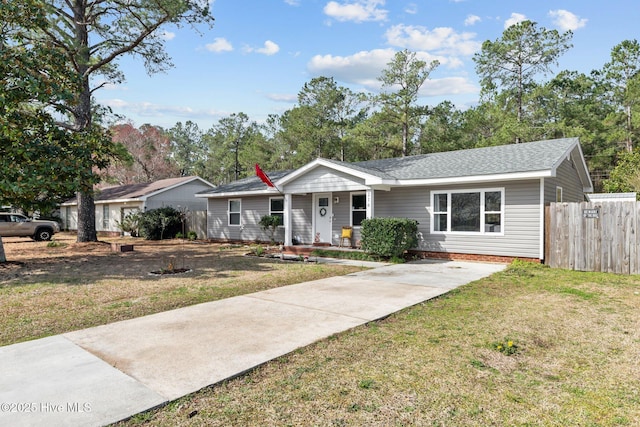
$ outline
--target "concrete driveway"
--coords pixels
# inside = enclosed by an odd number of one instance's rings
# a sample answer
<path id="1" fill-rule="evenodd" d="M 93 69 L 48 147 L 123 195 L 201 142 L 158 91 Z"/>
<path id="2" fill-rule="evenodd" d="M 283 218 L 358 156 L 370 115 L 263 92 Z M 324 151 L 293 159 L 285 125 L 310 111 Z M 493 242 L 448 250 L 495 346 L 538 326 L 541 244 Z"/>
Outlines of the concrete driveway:
<path id="1" fill-rule="evenodd" d="M 179 309 L 0 348 L 0 425 L 25 426 L 98 426 L 112 423 L 237 375 L 285 354 L 332 335 L 383 317 L 442 294 L 454 288 L 504 269 L 506 265 L 461 262 L 419 261 L 405 264 L 385 266 L 349 275 L 308 282 Z"/>

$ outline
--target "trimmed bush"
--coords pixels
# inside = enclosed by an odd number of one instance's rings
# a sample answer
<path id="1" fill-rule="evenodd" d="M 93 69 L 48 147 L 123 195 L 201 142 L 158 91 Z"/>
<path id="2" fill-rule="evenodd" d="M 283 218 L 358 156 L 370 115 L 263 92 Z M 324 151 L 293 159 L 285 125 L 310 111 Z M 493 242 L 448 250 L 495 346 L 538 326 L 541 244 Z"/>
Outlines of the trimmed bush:
<path id="1" fill-rule="evenodd" d="M 406 218 L 372 218 L 363 220 L 361 226 L 361 239 L 362 249 L 372 254 L 388 258 L 397 257 L 401 257 L 407 249 L 416 247 L 418 243 L 417 234 L 418 221 Z"/>
<path id="2" fill-rule="evenodd" d="M 275 244 L 275 234 L 280 223 L 281 219 L 279 216 L 265 215 L 260 218 L 259 224 L 261 228 L 269 233 L 270 240 L 271 244 Z"/>
<path id="3" fill-rule="evenodd" d="M 160 240 L 166 238 L 171 238 L 181 231 L 182 223 L 182 213 L 171 207 L 161 207 L 163 208 L 154 209 L 141 213 L 138 224 L 140 235 L 147 240 Z"/>

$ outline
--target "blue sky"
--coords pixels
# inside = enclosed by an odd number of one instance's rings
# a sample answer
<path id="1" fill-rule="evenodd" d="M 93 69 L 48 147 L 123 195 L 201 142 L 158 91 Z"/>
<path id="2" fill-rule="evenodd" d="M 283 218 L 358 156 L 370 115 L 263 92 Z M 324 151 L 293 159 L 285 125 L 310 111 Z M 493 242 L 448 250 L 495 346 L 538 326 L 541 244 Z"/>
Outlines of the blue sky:
<path id="1" fill-rule="evenodd" d="M 376 92 L 379 88 L 378 76 L 396 52 L 405 48 L 417 52 L 422 60 L 438 59 L 441 64 L 422 88 L 420 102 L 431 106 L 447 99 L 463 109 L 478 101 L 479 86 L 472 57 L 480 48 L 483 41 L 499 39 L 507 25 L 526 19 L 537 22 L 542 28 L 573 31 L 573 48 L 561 58 L 556 71 L 568 69 L 587 73 L 600 68 L 610 59 L 610 50 L 625 39 L 637 39 L 640 9 L 635 0 L 610 0 L 605 2 L 592 0 L 227 0 L 214 0 L 211 7 L 216 20 L 212 29 L 202 27 L 200 35 L 189 28 L 163 27 L 167 50 L 175 66 L 166 73 L 147 75 L 139 58 L 127 57 L 119 61 L 127 82 L 117 86 L 108 86 L 95 93 L 98 102 L 127 117 L 137 126 L 147 123 L 168 128 L 179 122 L 193 121 L 206 131 L 220 119 L 234 113 L 244 112 L 254 121 L 263 122 L 269 114 L 280 114 L 295 105 L 297 95 L 303 84 L 318 76 L 334 77 L 338 84 L 356 91 Z"/>

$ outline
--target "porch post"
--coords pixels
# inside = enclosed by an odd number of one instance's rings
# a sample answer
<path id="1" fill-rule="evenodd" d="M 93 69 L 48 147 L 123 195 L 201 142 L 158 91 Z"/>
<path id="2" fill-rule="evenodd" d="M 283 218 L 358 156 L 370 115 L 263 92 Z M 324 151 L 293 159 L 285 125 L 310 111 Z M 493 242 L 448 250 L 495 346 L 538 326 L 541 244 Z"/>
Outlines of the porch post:
<path id="1" fill-rule="evenodd" d="M 291 225 L 292 223 L 291 219 L 292 215 L 291 216 L 292 206 L 292 194 L 288 193 L 284 195 L 284 208 L 283 221 L 285 229 L 285 237 L 284 246 L 292 246 L 292 229 Z"/>
<path id="2" fill-rule="evenodd" d="M 366 190 L 366 218 L 368 219 L 373 218 L 374 214 L 375 199 L 374 194 L 374 189 L 370 188 Z"/>

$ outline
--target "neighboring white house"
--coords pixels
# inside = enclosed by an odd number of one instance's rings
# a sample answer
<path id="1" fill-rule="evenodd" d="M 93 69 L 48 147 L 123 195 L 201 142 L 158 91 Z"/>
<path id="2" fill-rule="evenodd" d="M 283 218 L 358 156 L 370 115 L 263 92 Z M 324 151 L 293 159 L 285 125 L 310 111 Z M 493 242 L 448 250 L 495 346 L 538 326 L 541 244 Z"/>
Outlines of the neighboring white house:
<path id="1" fill-rule="evenodd" d="M 637 202 L 637 194 L 634 192 L 629 192 L 627 193 L 595 193 L 587 194 L 588 201 L 593 202 Z"/>
<path id="2" fill-rule="evenodd" d="M 559 139 L 351 163 L 319 158 L 296 170 L 268 173 L 276 188 L 268 187 L 256 176 L 223 185 L 197 196 L 208 199 L 208 239 L 250 241 L 269 239 L 258 223 L 263 214 L 282 216 L 282 225 L 275 237 L 289 247 L 294 242 L 338 245 L 342 226 L 353 226 L 354 242 L 360 238 L 360 225 L 363 219 L 375 217 L 397 217 L 412 218 L 418 221 L 419 243 L 415 249 L 431 256 L 466 258 L 485 257 L 544 259 L 544 225 L 545 205 L 551 202 L 580 202 L 585 200 L 585 193 L 594 191 L 578 138 Z"/>
<path id="3" fill-rule="evenodd" d="M 164 179 L 149 183 L 142 183 L 103 188 L 96 193 L 95 202 L 96 231 L 101 232 L 120 232 L 118 225 L 126 215 L 133 212 L 149 210 L 167 206 L 193 213 L 198 212 L 206 212 L 207 206 L 206 200 L 194 197 L 197 193 L 213 189 L 214 185 L 197 176 Z M 61 204 L 60 212 L 63 223 L 63 228 L 69 230 L 77 230 L 77 200 L 74 198 Z M 201 237 L 207 234 L 202 231 Z"/>

